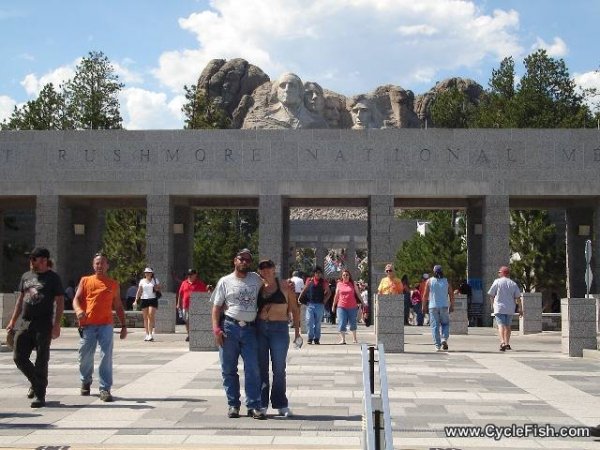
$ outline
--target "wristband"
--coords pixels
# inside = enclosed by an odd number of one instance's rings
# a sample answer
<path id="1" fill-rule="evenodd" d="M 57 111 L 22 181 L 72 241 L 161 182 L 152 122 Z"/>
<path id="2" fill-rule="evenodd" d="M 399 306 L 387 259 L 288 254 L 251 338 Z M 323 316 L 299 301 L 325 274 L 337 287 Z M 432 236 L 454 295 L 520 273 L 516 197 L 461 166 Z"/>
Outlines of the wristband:
<path id="1" fill-rule="evenodd" d="M 215 336 L 219 336 L 223 334 L 223 332 L 221 328 L 217 326 L 216 326 L 214 327 L 213 328 L 213 333 Z"/>

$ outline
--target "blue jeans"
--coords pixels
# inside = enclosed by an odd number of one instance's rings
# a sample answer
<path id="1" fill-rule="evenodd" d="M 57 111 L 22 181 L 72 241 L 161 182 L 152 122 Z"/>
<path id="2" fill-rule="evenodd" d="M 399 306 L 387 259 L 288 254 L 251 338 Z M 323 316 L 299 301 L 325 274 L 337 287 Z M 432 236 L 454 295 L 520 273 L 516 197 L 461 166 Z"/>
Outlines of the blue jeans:
<path id="1" fill-rule="evenodd" d="M 94 370 L 94 356 L 97 345 L 100 345 L 99 382 L 99 389 L 102 390 L 110 391 L 113 383 L 113 369 L 112 365 L 113 345 L 113 324 L 108 325 L 90 325 L 83 327 L 83 335 L 80 341 L 79 355 L 80 375 L 81 382 L 87 384 L 91 384 Z"/>
<path id="2" fill-rule="evenodd" d="M 261 409 L 260 390 L 260 376 L 258 364 L 258 351 L 256 327 L 254 324 L 248 324 L 243 327 L 231 321 L 224 320 L 222 328 L 226 336 L 223 345 L 219 350 L 224 388 L 229 406 L 240 408 L 240 384 L 238 372 L 238 362 L 241 354 L 244 366 L 246 405 L 250 409 Z"/>
<path id="3" fill-rule="evenodd" d="M 316 340 L 320 340 L 321 336 L 321 323 L 323 318 L 324 312 L 324 305 L 320 303 L 308 303 L 306 307 L 306 319 L 308 338 L 309 341 Z"/>
<path id="4" fill-rule="evenodd" d="M 288 400 L 286 396 L 286 360 L 290 341 L 289 332 L 289 325 L 287 321 L 266 321 L 260 320 L 257 322 L 258 334 L 258 360 L 260 372 L 261 384 L 261 399 L 263 408 L 269 407 L 269 392 L 271 404 L 274 409 L 284 408 L 288 407 Z M 272 387 L 270 387 L 269 361 L 271 362 L 272 368 Z"/>
<path id="5" fill-rule="evenodd" d="M 443 308 L 429 308 L 430 325 L 431 327 L 433 339 L 436 346 L 441 346 L 441 340 L 448 340 L 449 336 L 449 332 L 450 322 L 449 317 L 448 306 Z"/>
<path id="6" fill-rule="evenodd" d="M 338 327 L 338 332 L 345 333 L 347 329 L 347 326 L 349 326 L 350 331 L 357 331 L 357 316 L 358 312 L 357 308 L 345 308 L 337 307 Z"/>
<path id="7" fill-rule="evenodd" d="M 417 317 L 417 324 L 418 326 L 422 326 L 424 321 L 424 316 L 422 310 L 422 303 L 420 302 L 413 305 L 412 306 L 413 310 L 415 313 Z"/>

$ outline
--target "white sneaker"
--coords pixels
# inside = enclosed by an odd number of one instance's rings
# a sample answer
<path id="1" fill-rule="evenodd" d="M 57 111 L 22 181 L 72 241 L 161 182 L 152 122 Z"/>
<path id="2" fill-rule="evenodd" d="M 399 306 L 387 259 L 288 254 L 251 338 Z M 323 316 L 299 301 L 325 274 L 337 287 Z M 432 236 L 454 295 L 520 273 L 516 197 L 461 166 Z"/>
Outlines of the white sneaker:
<path id="1" fill-rule="evenodd" d="M 279 415 L 285 417 L 290 417 L 293 415 L 291 410 L 287 407 L 285 408 L 280 408 L 278 411 Z"/>
<path id="2" fill-rule="evenodd" d="M 144 341 L 150 341 L 150 335 L 146 335 L 144 339 Z"/>

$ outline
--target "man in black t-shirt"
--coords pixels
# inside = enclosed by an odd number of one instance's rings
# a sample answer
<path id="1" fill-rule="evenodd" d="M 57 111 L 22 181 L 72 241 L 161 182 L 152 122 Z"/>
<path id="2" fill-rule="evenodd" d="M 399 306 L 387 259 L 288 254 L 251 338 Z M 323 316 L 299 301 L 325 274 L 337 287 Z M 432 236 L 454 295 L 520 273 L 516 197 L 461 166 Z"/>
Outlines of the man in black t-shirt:
<path id="1" fill-rule="evenodd" d="M 15 363 L 27 378 L 31 385 L 27 396 L 32 399 L 31 408 L 37 408 L 45 406 L 45 397 L 48 380 L 48 368 L 51 340 L 60 337 L 60 320 L 64 310 L 63 287 L 59 276 L 49 268 L 48 262 L 51 255 L 46 248 L 36 247 L 30 254 L 29 261 L 31 270 L 23 274 L 19 286 L 19 294 L 12 317 L 6 328 L 8 332 L 15 332 L 13 356 Z M 15 324 L 22 313 L 23 325 L 19 330 L 15 330 Z M 34 364 L 30 361 L 31 353 L 35 348 L 37 357 Z"/>

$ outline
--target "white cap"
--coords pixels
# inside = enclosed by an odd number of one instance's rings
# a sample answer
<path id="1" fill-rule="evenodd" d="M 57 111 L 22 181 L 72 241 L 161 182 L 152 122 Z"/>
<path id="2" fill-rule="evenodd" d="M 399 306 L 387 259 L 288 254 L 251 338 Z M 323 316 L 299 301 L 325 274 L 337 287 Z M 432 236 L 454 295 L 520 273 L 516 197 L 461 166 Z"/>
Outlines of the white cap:
<path id="1" fill-rule="evenodd" d="M 144 270 L 144 273 L 153 273 L 153 272 L 152 268 L 148 267 L 147 266 Z"/>
<path id="2" fill-rule="evenodd" d="M 422 277 L 423 279 L 427 279 L 429 278 L 429 274 L 428 273 L 424 273 Z"/>

